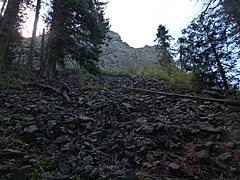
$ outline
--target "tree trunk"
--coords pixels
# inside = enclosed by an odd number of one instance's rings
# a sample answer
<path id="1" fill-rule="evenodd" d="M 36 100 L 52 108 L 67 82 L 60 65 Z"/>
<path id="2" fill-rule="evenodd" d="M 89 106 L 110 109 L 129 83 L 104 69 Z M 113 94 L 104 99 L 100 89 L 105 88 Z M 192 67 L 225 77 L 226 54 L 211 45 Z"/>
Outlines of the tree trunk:
<path id="1" fill-rule="evenodd" d="M 39 17 L 39 15 L 41 7 L 41 0 L 37 0 L 37 4 L 36 9 L 35 18 L 33 28 L 32 37 L 30 47 L 28 59 L 28 69 L 31 70 L 33 66 L 33 64 L 34 50 L 35 44 L 36 34 L 38 21 Z"/>
<path id="2" fill-rule="evenodd" d="M 229 90 L 229 86 L 227 80 L 226 73 L 224 69 L 220 59 L 217 51 L 216 46 L 213 41 L 209 34 L 209 33 L 206 27 L 203 25 L 205 31 L 207 35 L 209 41 L 211 45 L 212 50 L 216 61 L 217 63 L 218 68 L 222 79 L 225 90 Z"/>
<path id="3" fill-rule="evenodd" d="M 62 10 L 61 6 L 60 8 L 54 4 L 51 27 L 50 30 L 48 41 L 48 45 L 47 50 L 48 48 L 46 60 L 47 64 L 46 74 L 49 76 L 53 75 L 56 71 L 56 68 L 57 60 L 60 61 L 63 57 L 63 51 L 64 51 L 63 47 L 64 42 L 61 41 L 60 32 L 64 26 L 62 16 L 61 17 L 63 8 Z"/>
<path id="4" fill-rule="evenodd" d="M 14 37 L 14 35 L 16 31 L 15 27 L 17 23 L 18 19 L 18 15 L 21 2 L 21 0 L 9 0 L 3 17 L 2 18 L 0 22 L 0 69 L 4 69 L 5 68 L 8 57 L 9 47 Z"/>
<path id="5" fill-rule="evenodd" d="M 45 55 L 44 57 L 45 53 L 44 54 L 45 50 L 45 29 L 43 29 L 42 37 L 41 44 L 41 51 L 40 66 L 40 73 L 43 75 L 46 71 L 46 66 Z"/>
<path id="6" fill-rule="evenodd" d="M 8 0 L 4 0 L 2 5 L 0 13 L 0 17 L 3 17 L 3 14 L 7 1 Z"/>

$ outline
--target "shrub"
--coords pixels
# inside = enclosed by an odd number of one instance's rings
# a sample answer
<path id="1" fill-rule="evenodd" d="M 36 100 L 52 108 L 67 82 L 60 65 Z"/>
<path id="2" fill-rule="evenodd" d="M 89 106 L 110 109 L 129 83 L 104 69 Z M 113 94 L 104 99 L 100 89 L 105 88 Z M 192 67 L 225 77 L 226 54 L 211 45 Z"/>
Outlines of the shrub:
<path id="1" fill-rule="evenodd" d="M 30 75 L 28 71 L 19 68 L 13 67 L 12 67 L 0 73 L 0 85 L 12 87 L 19 86 L 21 86 L 29 84 Z"/>

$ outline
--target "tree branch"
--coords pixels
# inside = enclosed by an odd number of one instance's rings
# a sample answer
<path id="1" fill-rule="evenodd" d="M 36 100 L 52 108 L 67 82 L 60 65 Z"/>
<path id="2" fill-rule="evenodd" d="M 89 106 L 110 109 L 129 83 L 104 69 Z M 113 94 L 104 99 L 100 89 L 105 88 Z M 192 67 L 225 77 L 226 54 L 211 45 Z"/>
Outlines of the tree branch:
<path id="1" fill-rule="evenodd" d="M 66 91 L 63 91 L 63 92 L 58 89 L 55 88 L 49 85 L 39 84 L 36 85 L 42 88 L 50 90 L 54 92 L 63 96 L 65 100 L 69 103 L 70 99 L 66 93 Z"/>
<path id="2" fill-rule="evenodd" d="M 130 90 L 143 92 L 156 94 L 168 96 L 173 97 L 177 97 L 191 99 L 203 101 L 207 101 L 214 102 L 223 103 L 231 105 L 240 105 L 240 101 L 233 101 L 225 99 L 220 99 L 212 98 L 202 97 L 196 96 L 186 95 L 171 93 L 155 91 L 143 89 L 138 88 L 124 87 L 120 87 L 118 88 L 122 88 Z"/>

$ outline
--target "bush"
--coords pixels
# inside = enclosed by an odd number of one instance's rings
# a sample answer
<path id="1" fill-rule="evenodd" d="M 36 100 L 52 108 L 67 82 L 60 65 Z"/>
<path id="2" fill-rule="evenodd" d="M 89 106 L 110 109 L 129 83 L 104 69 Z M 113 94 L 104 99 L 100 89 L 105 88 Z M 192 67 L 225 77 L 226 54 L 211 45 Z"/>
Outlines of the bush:
<path id="1" fill-rule="evenodd" d="M 29 82 L 30 76 L 28 71 L 15 67 L 11 67 L 9 68 L 3 72 L 0 73 L 0 85 L 11 87 L 22 86 L 29 84 Z"/>
<path id="2" fill-rule="evenodd" d="M 167 72 L 167 69 L 162 67 L 159 63 L 143 63 L 142 66 L 137 66 L 133 64 L 129 63 L 125 63 L 125 70 L 103 71 L 110 74 L 124 74 L 135 75 L 146 78 L 150 78 L 168 81 L 172 84 L 182 88 L 189 89 L 195 89 L 196 85 L 198 85 L 198 83 L 193 83 L 193 81 L 195 81 L 193 73 L 187 73 L 179 69 L 174 65 L 173 64 Z"/>

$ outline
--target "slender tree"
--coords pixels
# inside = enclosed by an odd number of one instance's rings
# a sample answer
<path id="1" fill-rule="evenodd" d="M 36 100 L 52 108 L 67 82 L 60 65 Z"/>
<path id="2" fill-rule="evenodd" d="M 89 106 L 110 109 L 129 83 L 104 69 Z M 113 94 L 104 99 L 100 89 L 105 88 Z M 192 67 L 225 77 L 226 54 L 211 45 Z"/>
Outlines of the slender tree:
<path id="1" fill-rule="evenodd" d="M 46 72 L 46 68 L 45 70 L 46 66 L 46 62 L 45 59 L 46 61 L 45 56 L 45 29 L 43 29 L 41 43 L 41 50 L 40 65 L 40 73 L 43 74 Z"/>
<path id="2" fill-rule="evenodd" d="M 37 0 L 37 2 L 35 14 L 35 18 L 33 28 L 30 47 L 28 58 L 28 69 L 30 69 L 31 70 L 33 66 L 33 62 L 34 50 L 36 35 L 38 21 L 41 7 L 41 0 Z"/>
<path id="3" fill-rule="evenodd" d="M 168 31 L 165 26 L 160 24 L 158 27 L 157 34 L 156 33 L 157 38 L 154 40 L 158 42 L 157 48 L 159 52 L 158 54 L 159 58 L 159 62 L 164 69 L 169 73 L 171 73 L 172 69 L 174 65 L 173 65 L 174 63 L 171 51 L 170 43 L 172 39 L 173 40 L 172 36 L 168 34 Z"/>
<path id="4" fill-rule="evenodd" d="M 3 0 L 3 2 L 0 12 L 0 18 L 3 17 L 3 13 L 6 6 L 7 0 Z"/>
<path id="5" fill-rule="evenodd" d="M 16 29 L 18 21 L 18 15 L 20 7 L 22 0 L 8 0 L 8 3 L 6 9 L 2 18 L 0 22 L 0 69 L 4 69 L 7 62 L 10 45 L 13 40 L 15 36 L 17 31 Z"/>

